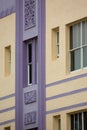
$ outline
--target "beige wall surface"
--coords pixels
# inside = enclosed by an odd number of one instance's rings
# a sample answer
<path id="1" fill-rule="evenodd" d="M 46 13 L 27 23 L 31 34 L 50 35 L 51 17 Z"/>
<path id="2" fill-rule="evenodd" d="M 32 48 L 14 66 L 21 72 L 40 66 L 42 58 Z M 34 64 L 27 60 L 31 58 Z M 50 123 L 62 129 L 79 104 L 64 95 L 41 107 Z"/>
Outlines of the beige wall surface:
<path id="1" fill-rule="evenodd" d="M 0 130 L 4 130 L 4 127 L 11 126 L 11 130 L 14 130 L 15 128 L 15 123 L 13 122 L 14 123 L 9 123 L 5 124 L 4 122 L 11 120 L 15 119 L 15 111 L 14 109 L 10 110 L 10 108 L 14 108 L 15 104 L 15 96 L 14 98 L 15 88 L 15 13 L 12 14 L 7 16 L 1 19 L 0 20 L 0 97 L 1 101 L 0 102 L 0 112 L 1 110 L 0 117 L 0 124 L 3 124 L 4 123 L 4 125 L 0 125 Z M 9 75 L 7 77 L 5 74 L 5 47 L 9 47 L 7 46 L 11 46 L 11 71 Z M 13 93 L 13 96 L 10 97 L 10 95 L 12 95 Z"/>
<path id="2" fill-rule="evenodd" d="M 67 53 L 69 49 L 68 48 L 69 41 L 68 36 L 68 24 L 72 24 L 71 23 L 84 18 L 87 17 L 87 0 L 46 0 L 46 84 L 57 81 L 64 78 L 72 76 L 81 74 L 82 73 L 87 72 L 87 69 L 83 71 L 83 69 L 81 72 L 81 70 L 74 73 L 75 72 L 70 73 L 69 70 L 69 53 Z M 54 61 L 52 58 L 52 29 L 57 28 L 55 27 L 59 27 L 59 37 L 60 51 L 59 58 L 56 58 Z"/>
<path id="3" fill-rule="evenodd" d="M 58 129 L 55 124 L 54 117 L 58 117 L 57 116 L 61 118 L 61 130 L 70 130 L 70 114 L 75 112 L 82 111 L 87 111 L 87 105 L 75 107 L 71 107 L 71 109 L 63 110 L 61 109 L 64 108 L 70 108 L 70 106 L 72 106 L 76 104 L 83 104 L 87 103 L 87 76 L 83 76 L 82 78 L 77 78 L 74 80 L 71 79 L 70 81 L 68 80 L 65 82 L 60 83 L 56 83 L 57 81 L 61 81 L 69 78 L 87 73 L 87 68 L 81 69 L 71 72 L 69 66 L 70 66 L 69 62 L 69 27 L 71 24 L 81 20 L 87 17 L 87 0 L 46 0 L 46 83 L 47 87 L 49 84 L 51 85 L 50 86 L 46 88 L 46 113 L 47 111 L 46 120 L 46 130 L 58 130 Z M 55 52 L 53 51 L 56 50 L 52 47 L 56 46 L 56 44 L 53 40 L 54 35 L 53 34 L 53 30 L 57 29 L 58 27 L 59 33 L 59 46 L 60 44 L 59 53 L 59 57 L 57 57 L 53 56 Z M 67 93 L 74 93 L 68 95 Z M 60 95 L 64 95 L 63 96 L 57 97 Z M 61 110 L 57 112 L 56 111 L 56 110 Z M 63 94 L 67 95 L 68 96 L 64 96 L 65 95 Z M 54 83 L 55 84 L 52 84 L 50 83 Z"/>
<path id="4" fill-rule="evenodd" d="M 0 20 L 0 60 L 1 58 L 0 63 L 0 97 L 8 95 L 15 92 L 15 14 L 11 14 L 13 15 L 10 15 L 1 19 Z M 10 44 L 11 46 L 11 73 L 10 75 L 6 77 L 5 74 L 5 47 L 9 46 Z"/>

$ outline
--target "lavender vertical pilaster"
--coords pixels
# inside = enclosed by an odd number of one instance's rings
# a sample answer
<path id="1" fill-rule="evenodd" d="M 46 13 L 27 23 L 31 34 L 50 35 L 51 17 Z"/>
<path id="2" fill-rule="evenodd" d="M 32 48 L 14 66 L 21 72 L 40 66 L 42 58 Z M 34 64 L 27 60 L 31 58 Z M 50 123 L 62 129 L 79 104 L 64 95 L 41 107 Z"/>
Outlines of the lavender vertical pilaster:
<path id="1" fill-rule="evenodd" d="M 23 16 L 22 11 L 23 13 L 23 7 L 22 9 L 23 5 L 23 1 L 21 0 L 16 0 L 16 57 L 15 61 L 16 65 L 16 71 L 15 73 L 16 81 L 15 85 L 16 83 L 16 130 L 23 130 L 23 43 L 22 45 L 23 37 Z"/>
<path id="2" fill-rule="evenodd" d="M 37 130 L 44 130 L 46 129 L 45 124 L 45 0 L 16 0 L 16 130 L 23 130 L 30 129 L 36 127 L 39 129 Z M 36 38 L 37 40 L 36 44 L 38 45 L 37 49 L 38 57 L 38 84 L 34 85 L 33 84 L 31 88 L 27 83 L 28 79 L 27 70 L 27 52 L 26 54 L 27 48 L 27 44 L 29 40 L 33 39 L 33 45 Z M 34 105 L 38 107 L 36 109 L 34 106 Z M 31 108 L 33 108 L 33 111 L 31 111 Z M 33 70 L 33 74 L 35 71 L 36 70 Z M 35 104 L 32 106 L 33 102 Z M 34 48 L 33 51 L 35 50 Z M 32 119 L 32 123 L 31 121 Z"/>
<path id="3" fill-rule="evenodd" d="M 45 78 L 45 9 L 46 11 L 45 6 L 45 0 L 38 0 L 38 8 L 39 6 L 38 11 L 38 50 L 39 54 L 38 52 L 39 58 L 39 63 L 38 61 L 39 66 L 38 69 L 39 67 L 39 72 L 38 77 L 39 75 L 38 80 L 39 80 L 38 84 L 39 82 L 39 87 L 38 91 L 39 95 L 39 98 L 38 101 L 39 99 L 38 103 L 39 101 L 38 107 L 39 105 L 38 109 L 40 110 L 38 112 L 39 116 L 39 120 L 38 118 L 39 122 L 39 127 L 38 125 L 39 130 L 46 130 L 45 114 L 45 81 L 46 83 Z"/>

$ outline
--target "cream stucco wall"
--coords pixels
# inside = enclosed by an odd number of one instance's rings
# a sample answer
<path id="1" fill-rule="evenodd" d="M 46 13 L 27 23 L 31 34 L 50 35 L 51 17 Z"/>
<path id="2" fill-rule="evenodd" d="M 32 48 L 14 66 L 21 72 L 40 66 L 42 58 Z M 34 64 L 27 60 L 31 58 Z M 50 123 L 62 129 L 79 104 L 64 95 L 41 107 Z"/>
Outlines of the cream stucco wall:
<path id="1" fill-rule="evenodd" d="M 67 55 L 69 54 L 66 54 L 66 48 L 68 52 L 68 50 L 67 45 L 68 47 L 68 35 L 67 30 L 68 32 L 67 25 L 69 24 L 85 17 L 87 17 L 87 1 L 85 0 L 57 0 L 49 1 L 51 0 L 46 0 L 46 84 L 57 81 L 60 79 L 66 78 L 66 76 L 68 77 L 80 74 L 86 72 L 87 72 L 87 70 L 78 71 L 74 73 L 69 73 L 69 67 L 67 66 L 69 61 L 68 60 Z M 59 58 L 55 60 L 52 60 L 52 29 L 58 27 L 59 27 L 60 39 L 59 37 L 60 51 Z M 48 74 L 51 73 L 53 74 Z"/>
<path id="2" fill-rule="evenodd" d="M 14 107 L 15 105 L 15 98 L 14 96 L 8 97 L 6 97 L 15 93 L 15 13 L 14 13 L 12 14 L 0 19 L 0 100 L 1 98 L 0 103 L 0 112 L 1 110 L 0 117 L 0 123 L 3 125 L 0 125 L 0 130 L 4 130 L 4 127 L 11 126 L 11 130 L 14 130 L 15 128 L 15 124 L 14 122 L 10 123 L 5 124 L 7 123 L 4 122 L 11 120 L 15 119 L 15 109 L 10 110 L 11 107 Z M 6 76 L 5 75 L 5 47 L 8 47 L 6 46 L 11 46 L 11 71 L 10 75 Z M 9 110 L 6 109 L 8 109 L 9 107 Z M 5 110 L 7 111 L 4 111 Z M 3 124 L 4 123 L 4 126 Z"/>
<path id="3" fill-rule="evenodd" d="M 68 36 L 69 30 L 69 25 L 72 23 L 85 18 L 87 17 L 87 0 L 46 0 L 46 86 L 47 84 L 46 91 L 46 99 L 47 97 L 46 105 L 46 130 L 59 130 L 55 127 L 54 118 L 56 116 L 60 116 L 61 120 L 61 130 L 70 130 L 70 113 L 73 113 L 77 111 L 82 111 L 87 110 L 87 105 L 75 107 L 71 107 L 71 110 L 70 107 L 76 104 L 79 104 L 87 102 L 87 90 L 82 91 L 82 90 L 87 88 L 87 76 L 83 76 L 82 78 L 77 78 L 73 80 L 72 79 L 68 80 L 65 82 L 61 82 L 64 79 L 68 79 L 68 78 L 80 75 L 87 73 L 87 68 L 80 70 L 82 69 L 72 72 L 69 71 L 69 34 Z M 52 47 L 54 43 L 52 41 L 53 37 L 52 33 L 52 29 L 56 29 L 54 28 L 59 28 L 59 41 L 60 49 L 59 55 L 58 59 L 57 57 L 53 59 L 52 57 L 53 53 L 55 53 Z M 60 81 L 61 83 L 55 83 L 56 81 Z M 65 108 L 68 107 L 70 108 L 66 110 Z M 67 93 L 74 93 L 68 95 Z M 56 112 L 57 109 L 60 112 Z M 51 84 L 49 87 L 47 86 L 50 84 Z M 64 110 L 61 109 L 63 109 L 64 107 Z"/>

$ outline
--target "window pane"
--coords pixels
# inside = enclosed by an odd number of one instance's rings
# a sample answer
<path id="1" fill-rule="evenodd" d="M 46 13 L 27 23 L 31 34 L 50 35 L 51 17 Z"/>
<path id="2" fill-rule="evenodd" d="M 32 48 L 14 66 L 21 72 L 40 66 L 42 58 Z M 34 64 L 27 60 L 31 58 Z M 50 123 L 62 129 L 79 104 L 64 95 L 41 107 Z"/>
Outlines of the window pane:
<path id="1" fill-rule="evenodd" d="M 33 128 L 31 129 L 25 129 L 28 130 L 38 130 L 38 128 Z"/>
<path id="2" fill-rule="evenodd" d="M 29 79 L 28 83 L 31 84 L 32 82 L 32 64 L 29 64 L 28 69 L 28 79 L 29 77 L 28 81 Z"/>
<path id="3" fill-rule="evenodd" d="M 84 47 L 83 50 L 83 67 L 87 67 L 87 47 Z"/>
<path id="4" fill-rule="evenodd" d="M 59 42 L 59 32 L 57 32 L 57 45 Z"/>
<path id="5" fill-rule="evenodd" d="M 75 70 L 80 69 L 81 65 L 81 52 L 79 48 L 78 50 L 76 50 L 72 52 L 71 53 L 71 71 Z"/>
<path id="6" fill-rule="evenodd" d="M 82 24 L 82 43 L 83 45 L 87 44 L 87 21 L 83 21 Z"/>
<path id="7" fill-rule="evenodd" d="M 74 115 L 71 115 L 71 130 L 74 130 Z"/>
<path id="8" fill-rule="evenodd" d="M 32 44 L 29 44 L 28 47 L 28 63 L 31 63 L 32 61 Z"/>
<path id="9" fill-rule="evenodd" d="M 75 114 L 75 130 L 79 130 L 79 125 L 78 114 Z"/>
<path id="10" fill-rule="evenodd" d="M 76 24 L 71 27 L 71 32 L 70 30 L 71 35 L 70 33 L 71 40 L 70 38 L 71 44 L 70 46 L 72 50 L 74 48 L 80 47 L 81 43 L 81 33 L 80 29 L 81 29 L 80 23 L 78 24 Z"/>
<path id="11" fill-rule="evenodd" d="M 87 130 L 87 112 L 84 112 L 84 130 Z"/>
<path id="12" fill-rule="evenodd" d="M 56 32 L 56 40 L 57 44 L 56 42 L 57 50 L 57 54 L 59 54 L 59 32 Z"/>
<path id="13" fill-rule="evenodd" d="M 61 130 L 61 119 L 58 119 L 58 130 Z"/>
<path id="14" fill-rule="evenodd" d="M 79 130 L 82 130 L 82 115 L 83 114 L 79 113 Z"/>

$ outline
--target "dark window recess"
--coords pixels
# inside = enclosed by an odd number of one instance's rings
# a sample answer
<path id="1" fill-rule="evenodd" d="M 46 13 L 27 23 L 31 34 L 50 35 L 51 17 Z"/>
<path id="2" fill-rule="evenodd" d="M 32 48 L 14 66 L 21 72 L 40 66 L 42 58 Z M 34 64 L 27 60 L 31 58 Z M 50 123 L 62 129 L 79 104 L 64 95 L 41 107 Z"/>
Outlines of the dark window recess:
<path id="1" fill-rule="evenodd" d="M 28 44 L 28 84 L 32 84 L 32 44 Z"/>
<path id="2" fill-rule="evenodd" d="M 25 129 L 28 130 L 38 130 L 38 128 L 33 128 L 31 129 Z"/>
<path id="3" fill-rule="evenodd" d="M 78 113 L 71 115 L 71 130 L 87 130 L 87 112 L 80 112 L 82 113 Z"/>

